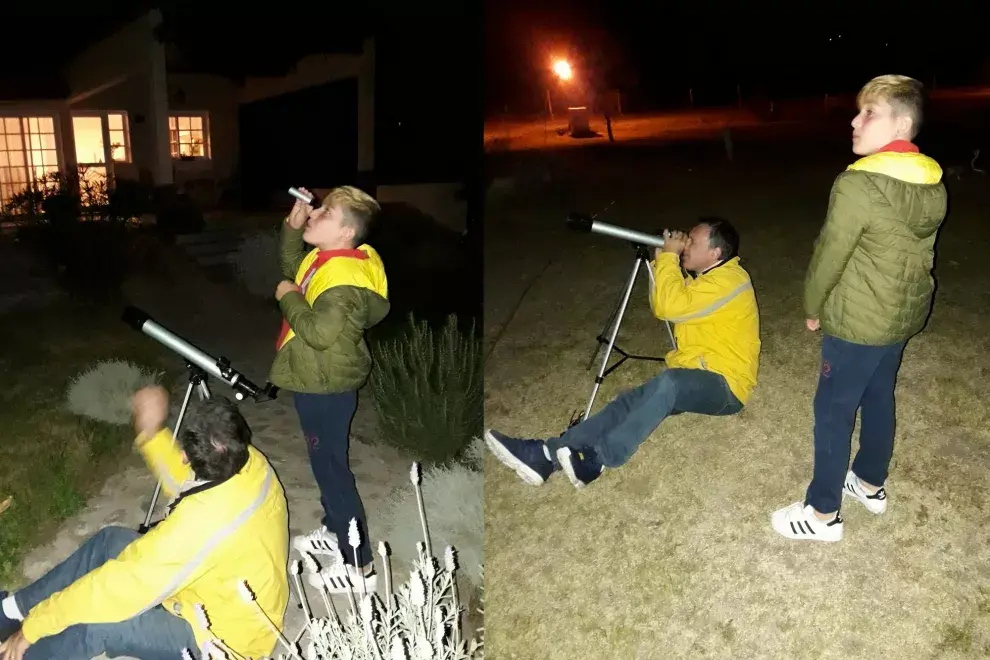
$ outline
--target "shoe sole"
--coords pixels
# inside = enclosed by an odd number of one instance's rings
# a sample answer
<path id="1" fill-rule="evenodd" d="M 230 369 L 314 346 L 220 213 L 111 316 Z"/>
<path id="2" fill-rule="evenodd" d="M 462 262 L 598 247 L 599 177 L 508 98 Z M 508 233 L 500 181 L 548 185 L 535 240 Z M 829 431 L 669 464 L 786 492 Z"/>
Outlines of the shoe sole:
<path id="1" fill-rule="evenodd" d="M 485 440 L 488 447 L 499 461 L 506 466 L 514 470 L 523 481 L 531 485 L 538 486 L 542 485 L 545 481 L 542 477 L 531 468 L 517 458 L 488 431 L 485 431 Z"/>
<path id="2" fill-rule="evenodd" d="M 557 450 L 556 455 L 557 460 L 566 475 L 574 487 L 579 490 L 584 489 L 588 484 L 584 483 L 576 476 L 571 459 L 573 452 L 567 447 L 562 447 Z"/>

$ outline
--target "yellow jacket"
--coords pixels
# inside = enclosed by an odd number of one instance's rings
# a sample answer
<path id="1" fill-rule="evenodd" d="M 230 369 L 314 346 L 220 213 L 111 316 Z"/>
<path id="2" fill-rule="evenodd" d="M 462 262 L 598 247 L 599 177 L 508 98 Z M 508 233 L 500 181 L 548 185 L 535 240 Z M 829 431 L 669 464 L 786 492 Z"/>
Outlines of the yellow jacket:
<path id="1" fill-rule="evenodd" d="M 655 281 L 651 294 L 651 307 L 657 318 L 673 323 L 677 347 L 665 356 L 669 368 L 705 369 L 720 374 L 725 378 L 729 387 L 742 404 L 747 403 L 757 382 L 760 348 L 758 307 L 750 278 L 736 257 L 694 278 L 682 276 L 678 254 L 661 253 L 653 264 Z"/>
<path id="2" fill-rule="evenodd" d="M 257 608 L 259 604 L 271 620 L 281 629 L 288 600 L 288 515 L 284 491 L 266 457 L 253 447 L 249 447 L 249 460 L 239 473 L 225 482 L 184 497 L 167 517 L 124 549 L 121 554 L 34 607 L 24 620 L 22 631 L 29 642 L 60 633 L 71 625 L 123 622 L 160 604 L 190 623 L 200 648 L 211 638 L 217 638 L 238 653 L 251 659 L 271 655 L 278 639 Z M 163 482 L 162 492 L 170 498 L 178 493 L 182 484 L 195 478 L 167 428 L 149 440 L 138 437 L 139 450 L 149 467 Z M 246 580 L 258 603 L 245 602 L 238 592 L 238 582 Z M 202 628 L 193 606 L 202 604 L 212 627 L 210 632 Z"/>

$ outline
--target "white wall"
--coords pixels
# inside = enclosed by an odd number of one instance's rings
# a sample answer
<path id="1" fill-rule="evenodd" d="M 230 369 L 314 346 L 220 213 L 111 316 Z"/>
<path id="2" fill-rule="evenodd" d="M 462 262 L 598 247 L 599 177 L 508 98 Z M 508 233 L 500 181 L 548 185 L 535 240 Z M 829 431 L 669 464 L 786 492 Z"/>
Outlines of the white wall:
<path id="1" fill-rule="evenodd" d="M 92 46 L 78 56 L 67 69 L 67 77 L 71 92 L 69 103 L 73 110 L 125 110 L 129 114 L 133 164 L 116 165 L 117 176 L 136 177 L 142 169 L 160 186 L 172 182 L 172 166 L 168 150 L 168 134 L 163 45 L 154 38 L 153 30 L 161 20 L 159 11 L 152 11 L 111 36 Z M 66 151 L 73 148 L 71 142 L 65 142 Z"/>
<path id="2" fill-rule="evenodd" d="M 168 96 L 170 114 L 185 111 L 209 113 L 209 128 L 212 159 L 208 161 L 174 161 L 176 182 L 181 183 L 192 178 L 214 177 L 221 182 L 231 176 L 237 164 L 239 143 L 238 124 L 238 90 L 234 83 L 222 77 L 196 74 L 168 74 Z"/>

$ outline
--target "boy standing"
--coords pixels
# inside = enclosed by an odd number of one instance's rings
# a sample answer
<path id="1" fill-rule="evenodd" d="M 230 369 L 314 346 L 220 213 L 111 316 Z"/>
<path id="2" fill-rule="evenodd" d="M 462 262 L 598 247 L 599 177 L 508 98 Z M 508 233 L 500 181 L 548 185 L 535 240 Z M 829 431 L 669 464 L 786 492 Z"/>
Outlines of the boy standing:
<path id="1" fill-rule="evenodd" d="M 269 380 L 282 389 L 291 391 L 308 448 L 312 471 L 320 489 L 324 517 L 320 528 L 294 539 L 293 545 L 297 551 L 321 555 L 343 555 L 344 563 L 331 562 L 322 572 L 331 592 L 347 592 L 348 588 L 375 590 L 376 584 L 364 510 L 348 460 L 350 425 L 357 408 L 357 392 L 371 372 L 371 356 L 364 338 L 365 331 L 379 323 L 388 313 L 387 281 L 383 263 L 374 248 L 362 242 L 381 207 L 369 194 L 346 185 L 331 190 L 317 209 L 298 200 L 282 226 L 280 253 L 281 270 L 289 279 L 278 284 L 276 294 L 284 319 Z M 351 518 L 357 519 L 362 538 L 356 564 L 353 550 L 346 545 Z M 324 586 L 318 575 L 309 576 L 317 588 Z M 306 254 L 303 241 L 316 247 Z"/>
<path id="2" fill-rule="evenodd" d="M 825 223 L 817 240 L 805 282 L 806 327 L 811 331 L 823 330 L 821 369 L 814 404 L 814 474 L 804 500 L 774 512 L 770 518 L 773 529 L 787 538 L 826 541 L 841 541 L 844 526 L 839 512 L 842 495 L 856 499 L 875 515 L 885 512 L 887 501 L 884 486 L 893 449 L 895 417 L 894 394 L 896 376 L 906 341 L 923 329 L 930 311 L 934 289 L 932 273 L 936 235 L 947 211 L 947 195 L 939 165 L 911 142 L 920 130 L 923 112 L 922 84 L 906 76 L 884 75 L 867 82 L 857 97 L 859 113 L 852 122 L 852 151 L 861 157 L 835 179 Z M 861 408 L 860 449 L 847 472 L 857 409 Z"/>

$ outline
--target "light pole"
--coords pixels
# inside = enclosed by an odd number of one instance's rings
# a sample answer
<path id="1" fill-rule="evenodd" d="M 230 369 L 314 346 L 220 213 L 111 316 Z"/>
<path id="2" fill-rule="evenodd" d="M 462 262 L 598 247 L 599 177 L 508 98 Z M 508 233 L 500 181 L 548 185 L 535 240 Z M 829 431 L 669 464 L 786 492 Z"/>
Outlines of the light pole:
<path id="1" fill-rule="evenodd" d="M 566 60 L 558 59 L 553 62 L 552 66 L 552 70 L 559 82 L 567 82 L 573 78 L 573 72 L 570 65 Z M 549 116 L 551 120 L 554 118 L 551 99 L 550 86 L 546 86 L 546 98 Z"/>

